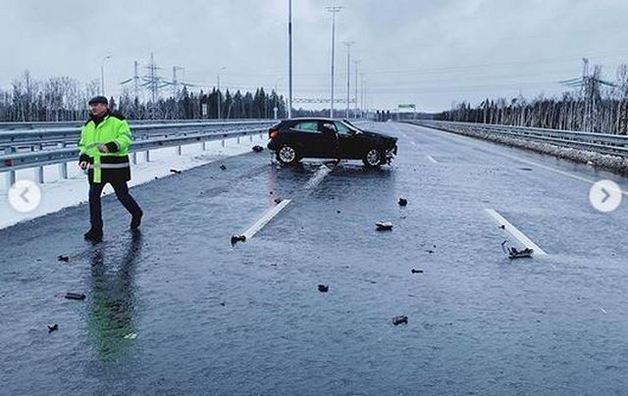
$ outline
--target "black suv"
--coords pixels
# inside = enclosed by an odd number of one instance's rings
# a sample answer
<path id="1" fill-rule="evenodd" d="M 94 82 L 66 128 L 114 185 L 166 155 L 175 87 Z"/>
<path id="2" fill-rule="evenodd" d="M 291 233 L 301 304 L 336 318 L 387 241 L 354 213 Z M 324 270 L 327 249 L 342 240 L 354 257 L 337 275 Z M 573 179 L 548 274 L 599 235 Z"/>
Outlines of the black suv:
<path id="1" fill-rule="evenodd" d="M 397 151 L 396 138 L 372 132 L 364 131 L 345 120 L 337 120 L 325 118 L 297 118 L 283 121 L 269 129 L 269 149 L 275 151 L 277 160 L 283 164 L 295 164 L 305 157 L 347 159 L 361 159 L 367 167 L 376 167 L 382 164 L 389 163 Z"/>

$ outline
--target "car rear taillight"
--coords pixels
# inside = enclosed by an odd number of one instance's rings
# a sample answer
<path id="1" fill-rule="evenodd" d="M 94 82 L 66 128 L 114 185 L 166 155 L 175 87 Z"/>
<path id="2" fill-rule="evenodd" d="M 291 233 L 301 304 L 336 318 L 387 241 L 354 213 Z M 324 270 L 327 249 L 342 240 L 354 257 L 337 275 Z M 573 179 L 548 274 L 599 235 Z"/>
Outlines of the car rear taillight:
<path id="1" fill-rule="evenodd" d="M 271 139 L 271 140 L 275 138 L 279 135 L 279 131 L 277 129 L 271 128 L 268 132 L 269 139 Z"/>

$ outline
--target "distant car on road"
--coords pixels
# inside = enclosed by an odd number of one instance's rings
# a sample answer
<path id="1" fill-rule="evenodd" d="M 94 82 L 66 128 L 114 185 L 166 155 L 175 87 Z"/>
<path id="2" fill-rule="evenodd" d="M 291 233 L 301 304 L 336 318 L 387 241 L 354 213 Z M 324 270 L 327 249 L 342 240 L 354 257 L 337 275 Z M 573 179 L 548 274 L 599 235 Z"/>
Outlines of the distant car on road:
<path id="1" fill-rule="evenodd" d="M 360 129 L 346 120 L 337 120 L 326 118 L 295 118 L 282 121 L 268 130 L 269 138 L 268 148 L 275 152 L 277 160 L 282 164 L 293 165 L 299 162 L 303 158 L 361 159 L 367 167 L 376 167 L 390 162 L 397 153 L 397 138 Z"/>

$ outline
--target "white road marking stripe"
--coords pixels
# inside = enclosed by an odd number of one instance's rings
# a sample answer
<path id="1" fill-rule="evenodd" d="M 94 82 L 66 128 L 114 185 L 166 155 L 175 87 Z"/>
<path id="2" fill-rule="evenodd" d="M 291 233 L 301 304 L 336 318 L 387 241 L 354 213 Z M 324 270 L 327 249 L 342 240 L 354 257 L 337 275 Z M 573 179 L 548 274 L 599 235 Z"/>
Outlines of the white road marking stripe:
<path id="1" fill-rule="evenodd" d="M 486 209 L 486 211 L 500 226 L 504 226 L 505 231 L 509 233 L 527 248 L 534 250 L 534 254 L 539 255 L 547 255 L 547 253 L 541 249 L 541 248 L 515 227 L 496 211 L 492 209 Z"/>
<path id="2" fill-rule="evenodd" d="M 427 158 L 429 160 L 433 163 L 438 163 L 432 156 L 428 155 Z"/>
<path id="3" fill-rule="evenodd" d="M 250 239 L 258 232 L 267 224 L 283 209 L 292 201 L 287 199 L 280 202 L 280 203 L 266 211 L 258 221 L 242 234 L 245 236 L 247 241 Z"/>
<path id="4" fill-rule="evenodd" d="M 332 168 L 330 168 L 323 164 L 310 180 L 309 179 L 304 188 L 307 190 L 311 189 L 315 187 L 322 182 L 322 181 L 332 170 Z"/>
<path id="5" fill-rule="evenodd" d="M 247 241 L 249 240 L 265 226 L 287 206 L 292 200 L 288 199 L 285 199 L 275 206 L 267 210 L 258 221 L 242 234 L 245 236 Z M 333 168 L 330 168 L 323 164 L 313 176 L 309 179 L 304 188 L 308 190 L 315 187 L 331 172 Z"/>

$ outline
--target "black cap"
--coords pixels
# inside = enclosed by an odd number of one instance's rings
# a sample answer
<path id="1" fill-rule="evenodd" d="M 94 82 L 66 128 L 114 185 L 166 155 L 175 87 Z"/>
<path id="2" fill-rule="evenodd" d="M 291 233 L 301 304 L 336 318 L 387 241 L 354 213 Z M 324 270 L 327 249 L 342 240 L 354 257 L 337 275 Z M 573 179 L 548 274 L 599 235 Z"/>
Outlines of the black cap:
<path id="1" fill-rule="evenodd" d="M 102 103 L 103 104 L 108 105 L 108 101 L 106 97 L 104 96 L 96 96 L 89 100 L 88 104 L 90 105 L 98 103 Z"/>

